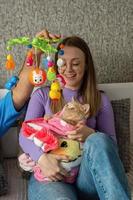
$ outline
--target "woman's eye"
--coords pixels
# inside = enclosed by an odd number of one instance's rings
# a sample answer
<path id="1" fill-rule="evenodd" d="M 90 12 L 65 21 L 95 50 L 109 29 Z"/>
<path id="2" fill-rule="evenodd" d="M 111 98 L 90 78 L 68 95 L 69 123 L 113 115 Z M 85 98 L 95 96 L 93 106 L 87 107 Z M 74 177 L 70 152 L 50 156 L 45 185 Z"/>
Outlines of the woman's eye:
<path id="1" fill-rule="evenodd" d="M 80 65 L 78 64 L 80 63 L 74 63 L 71 65 L 76 66 Z"/>

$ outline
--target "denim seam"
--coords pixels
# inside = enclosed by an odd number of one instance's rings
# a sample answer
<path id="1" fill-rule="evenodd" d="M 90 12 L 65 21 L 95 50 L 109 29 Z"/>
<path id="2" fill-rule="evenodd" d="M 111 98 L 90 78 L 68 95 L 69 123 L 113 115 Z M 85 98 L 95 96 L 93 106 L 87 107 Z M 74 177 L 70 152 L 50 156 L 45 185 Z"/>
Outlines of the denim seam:
<path id="1" fill-rule="evenodd" d="M 93 169 L 92 166 L 92 159 L 90 157 L 88 152 L 87 151 L 88 160 L 90 171 L 93 172 L 93 173 L 95 177 L 95 179 L 102 190 L 105 196 L 105 200 L 108 200 L 107 193 L 107 192 L 104 187 L 101 180 L 98 178 L 98 172 L 97 174 L 96 169 Z"/>

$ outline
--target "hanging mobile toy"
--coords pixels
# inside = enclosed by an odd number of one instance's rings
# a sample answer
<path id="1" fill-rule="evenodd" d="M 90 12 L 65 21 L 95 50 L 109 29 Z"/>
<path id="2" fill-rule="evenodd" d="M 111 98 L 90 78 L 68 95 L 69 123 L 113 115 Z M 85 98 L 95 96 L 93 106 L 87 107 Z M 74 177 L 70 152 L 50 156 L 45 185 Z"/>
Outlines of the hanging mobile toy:
<path id="1" fill-rule="evenodd" d="M 32 50 L 29 50 L 26 57 L 26 63 L 27 67 L 34 66 L 34 68 L 29 74 L 29 79 L 31 83 L 35 86 L 39 86 L 45 83 L 47 75 L 45 70 L 41 69 L 40 68 L 37 63 L 36 54 L 36 50 L 39 49 L 47 54 L 51 54 L 56 52 L 57 51 L 55 47 L 50 44 L 60 42 L 61 39 L 45 39 L 36 37 L 31 40 L 27 37 L 22 37 L 20 38 L 16 38 L 9 40 L 7 46 L 7 50 L 11 50 L 13 46 L 18 44 L 21 45 L 25 45 L 29 48 L 35 47 L 35 54 L 34 56 Z M 13 58 L 13 57 L 10 53 L 7 57 L 6 66 L 6 70 L 14 70 L 15 64 Z M 55 71 L 53 70 L 49 70 L 49 74 L 52 73 L 52 75 L 48 75 L 50 81 L 54 80 L 56 77 Z M 8 84 L 6 82 L 5 87 L 8 89 L 12 89 L 13 83 L 13 81 L 11 85 L 11 83 L 12 77 L 8 82 Z M 48 58 L 48 65 L 49 67 L 53 67 L 54 63 Z M 10 85 L 10 87 L 6 87 L 8 86 L 6 85 Z M 14 85 L 16 84 L 14 80 Z M 19 79 L 17 78 L 16 78 L 17 80 Z"/>
<path id="2" fill-rule="evenodd" d="M 5 68 L 6 66 L 8 80 L 6 84 L 5 83 L 5 88 L 9 90 L 15 85 L 16 85 L 16 84 L 19 79 L 17 76 L 12 76 L 12 74 L 15 67 L 15 63 L 12 55 L 10 54 L 8 55 L 7 56 L 6 64 Z M 8 77 L 10 77 L 11 75 L 11 78 Z"/>
<path id="3" fill-rule="evenodd" d="M 32 51 L 28 51 L 26 61 L 26 65 L 29 66 L 33 66 L 33 60 L 34 62 L 33 56 L 33 52 Z"/>
<path id="4" fill-rule="evenodd" d="M 31 70 L 30 74 L 29 75 L 29 80 L 31 83 L 32 84 L 35 86 L 39 86 L 43 84 L 45 82 L 46 78 L 46 73 L 43 69 L 39 69 L 39 67 L 34 68 L 36 69 Z"/>
<path id="5" fill-rule="evenodd" d="M 56 77 L 56 79 L 52 82 L 49 94 L 50 98 L 56 102 L 61 98 L 61 90 L 65 85 L 66 83 L 62 75 L 58 74 Z M 60 57 L 57 61 L 57 65 L 59 69 L 60 68 L 63 67 L 64 63 L 64 60 L 61 58 Z M 60 49 L 58 53 L 60 56 L 64 55 L 64 49 L 63 51 L 64 46 L 62 43 L 60 46 Z"/>
<path id="6" fill-rule="evenodd" d="M 21 45 L 26 45 L 29 49 L 29 50 L 26 57 L 26 66 L 29 67 L 34 66 L 34 69 L 31 70 L 29 74 L 29 81 L 35 86 L 39 86 L 43 84 L 48 80 L 51 84 L 49 95 L 49 97 L 53 100 L 59 100 L 61 96 L 61 90 L 62 88 L 65 84 L 63 77 L 56 74 L 55 65 L 55 64 L 52 58 L 52 54 L 57 52 L 57 50 L 53 45 L 52 47 L 52 43 L 58 43 L 62 40 L 60 39 L 47 39 L 36 37 L 31 40 L 27 37 L 23 37 L 19 38 L 15 38 L 8 41 L 7 48 L 9 50 L 11 50 L 13 46 L 18 44 Z M 47 54 L 47 55 L 45 59 L 43 59 L 43 64 L 45 69 L 41 69 L 37 62 L 37 56 L 36 52 L 38 48 L 40 50 Z M 14 70 L 15 64 L 13 57 L 10 53 L 7 57 L 6 66 L 6 70 Z M 10 90 L 13 86 L 17 84 L 17 81 L 20 79 L 16 76 L 14 76 L 10 78 L 10 79 L 5 85 L 6 88 Z M 60 55 L 64 55 L 63 45 L 61 50 Z M 35 50 L 35 51 L 34 55 L 32 49 L 33 46 Z"/>
<path id="7" fill-rule="evenodd" d="M 57 80 L 55 81 L 51 84 L 49 95 L 50 98 L 56 102 L 56 101 L 60 99 L 61 95 L 61 91 L 60 93 L 61 88 L 59 83 Z"/>

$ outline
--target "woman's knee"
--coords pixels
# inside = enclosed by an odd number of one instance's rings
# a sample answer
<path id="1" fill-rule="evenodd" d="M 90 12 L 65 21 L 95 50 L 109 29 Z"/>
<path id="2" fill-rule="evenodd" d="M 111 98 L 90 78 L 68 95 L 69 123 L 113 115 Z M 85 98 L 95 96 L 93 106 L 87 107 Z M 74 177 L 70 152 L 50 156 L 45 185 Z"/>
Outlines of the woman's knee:
<path id="1" fill-rule="evenodd" d="M 97 151 L 96 150 L 102 151 L 100 150 L 107 150 L 105 151 L 112 149 L 112 148 L 116 150 L 117 150 L 117 147 L 115 143 L 110 137 L 105 134 L 100 132 L 97 132 L 89 136 L 85 142 L 84 147 L 85 152 L 87 150 Z"/>

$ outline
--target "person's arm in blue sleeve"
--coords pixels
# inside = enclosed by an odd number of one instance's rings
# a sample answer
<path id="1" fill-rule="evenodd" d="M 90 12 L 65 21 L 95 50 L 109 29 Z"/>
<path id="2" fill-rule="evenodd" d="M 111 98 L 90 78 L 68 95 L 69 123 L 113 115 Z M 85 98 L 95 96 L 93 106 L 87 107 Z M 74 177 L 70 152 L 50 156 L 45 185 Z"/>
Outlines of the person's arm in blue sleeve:
<path id="1" fill-rule="evenodd" d="M 26 66 L 24 66 L 21 71 L 20 75 L 19 76 L 19 80 L 16 86 L 17 87 L 14 87 L 12 91 L 7 94 L 6 96 L 1 99 L 0 100 L 0 137 L 5 133 L 16 120 L 19 115 L 21 114 L 24 107 L 24 106 L 30 97 L 31 93 L 32 93 L 33 87 L 29 81 L 29 73 L 31 69 L 30 67 L 30 69 Z"/>
<path id="2" fill-rule="evenodd" d="M 20 114 L 22 112 L 17 111 L 14 106 L 12 98 L 12 93 L 10 92 L 8 92 L 5 97 L 3 97 L 0 101 L 0 137 L 6 132 L 15 121 Z"/>

